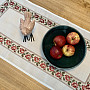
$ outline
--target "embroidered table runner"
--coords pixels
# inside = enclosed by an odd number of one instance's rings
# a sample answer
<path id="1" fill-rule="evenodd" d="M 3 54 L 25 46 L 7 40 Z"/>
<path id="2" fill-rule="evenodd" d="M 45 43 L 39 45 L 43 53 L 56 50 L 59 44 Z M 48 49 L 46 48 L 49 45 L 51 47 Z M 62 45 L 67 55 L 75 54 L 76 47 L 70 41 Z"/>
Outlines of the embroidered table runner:
<path id="1" fill-rule="evenodd" d="M 75 25 L 65 19 L 58 16 L 50 12 L 45 9 L 38 6 L 34 4 L 29 1 L 21 0 L 0 0 L 0 57 L 2 58 L 27 74 L 40 82 L 51 89 L 60 90 L 73 90 L 71 89 L 84 90 L 90 88 L 90 55 L 90 32 L 86 31 L 86 30 Z M 82 63 L 78 66 L 72 69 L 65 70 L 63 69 L 58 68 L 49 63 L 47 59 L 45 57 L 42 50 L 42 41 L 44 36 L 50 28 L 57 26 L 58 25 L 65 25 L 70 26 L 78 30 L 84 37 L 86 41 L 87 48 L 87 52 L 85 57 Z M 35 19 L 35 26 L 32 33 L 33 33 L 35 40 L 36 41 L 30 42 L 31 41 L 23 42 L 23 36 L 19 28 L 20 22 L 20 18 L 24 18 L 24 16 L 23 16 L 25 11 L 28 11 L 32 13 L 32 19 Z"/>

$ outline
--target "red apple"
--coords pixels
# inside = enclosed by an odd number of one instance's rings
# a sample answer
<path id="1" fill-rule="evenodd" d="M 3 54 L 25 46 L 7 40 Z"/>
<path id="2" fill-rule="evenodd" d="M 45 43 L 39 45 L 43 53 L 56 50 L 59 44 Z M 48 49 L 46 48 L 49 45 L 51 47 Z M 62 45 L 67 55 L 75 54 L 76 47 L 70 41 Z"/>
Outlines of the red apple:
<path id="1" fill-rule="evenodd" d="M 68 56 L 73 56 L 75 52 L 75 50 L 74 46 L 70 45 L 65 45 L 64 47 L 63 45 L 62 51 L 64 55 L 70 57 Z"/>
<path id="2" fill-rule="evenodd" d="M 72 45 L 74 45 L 78 44 L 80 40 L 80 35 L 79 37 L 78 33 L 74 32 L 72 32 L 68 34 L 66 38 L 67 42 Z"/>
<path id="3" fill-rule="evenodd" d="M 55 59 L 60 59 L 63 55 L 61 48 L 57 46 L 53 46 L 50 50 L 50 55 Z"/>
<path id="4" fill-rule="evenodd" d="M 56 36 L 53 40 L 54 44 L 60 47 L 64 46 L 66 42 L 66 40 L 64 36 L 60 35 Z"/>

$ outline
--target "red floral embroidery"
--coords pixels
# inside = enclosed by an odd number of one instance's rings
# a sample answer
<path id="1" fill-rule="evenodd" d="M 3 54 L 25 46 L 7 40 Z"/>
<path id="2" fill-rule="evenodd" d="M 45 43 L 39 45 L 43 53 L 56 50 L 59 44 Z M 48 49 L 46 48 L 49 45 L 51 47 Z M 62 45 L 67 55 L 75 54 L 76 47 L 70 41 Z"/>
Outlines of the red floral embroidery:
<path id="1" fill-rule="evenodd" d="M 27 8 L 24 8 L 24 6 L 19 5 L 18 3 L 17 4 L 15 2 L 12 2 L 12 0 L 10 0 L 10 3 L 5 3 L 5 4 L 3 4 L 4 5 L 4 8 L 2 7 L 2 8 L 0 8 L 0 12 L 2 12 L 3 13 L 5 11 L 6 8 L 5 8 L 5 6 L 8 6 L 8 4 L 12 5 L 13 6 L 14 5 L 14 7 L 17 10 L 20 9 L 20 7 L 23 7 L 21 8 L 21 11 L 27 11 Z M 44 23 L 44 22 L 48 24 L 45 24 L 49 26 L 49 25 L 52 25 L 52 21 L 47 20 L 47 23 L 44 18 L 40 18 L 40 22 L 38 18 L 40 17 L 39 14 L 38 15 L 36 14 L 34 15 L 35 18 L 38 19 L 39 22 Z M 10 40 L 7 40 L 5 41 L 3 39 L 2 37 L 0 37 L 0 42 L 3 42 L 3 41 L 6 42 L 7 45 L 9 45 L 12 44 Z M 82 90 L 86 90 L 86 89 L 89 90 L 90 89 L 90 84 L 87 85 L 82 85 L 81 87 L 82 87 Z M 71 77 L 69 75 L 65 75 L 65 81 L 66 81 L 66 83 L 69 83 L 67 81 L 70 81 Z M 55 76 L 61 79 L 62 76 L 62 73 L 59 72 L 56 72 Z M 73 87 L 77 89 L 78 88 L 78 84 L 74 82 L 71 84 L 73 88 Z M 45 70 L 46 67 L 46 64 L 44 62 L 40 64 L 40 67 L 43 68 Z M 27 60 L 30 60 L 31 59 L 31 55 L 28 54 L 28 55 L 25 55 L 25 57 Z M 35 62 L 39 62 L 40 61 L 40 58 L 39 57 L 34 57 L 34 60 Z M 11 47 L 12 50 L 16 51 L 17 50 L 17 46 L 16 46 L 17 44 L 14 46 Z M 20 50 L 20 53 L 24 53 L 25 52 L 25 49 L 21 48 L 19 49 Z M 54 67 L 53 66 L 51 66 L 49 68 L 50 71 L 54 71 Z M 17 6 L 18 4 L 19 6 Z M 88 43 L 86 43 L 87 45 Z M 4 43 L 3 44 L 4 45 Z M 66 80 L 68 80 L 66 81 Z M 15 5 L 16 5 L 16 6 Z M 20 7 L 19 7 L 20 6 Z M 9 48 L 10 49 L 10 48 Z M 64 77 L 64 76 L 63 77 Z"/>
<path id="2" fill-rule="evenodd" d="M 79 87 L 78 86 L 78 84 L 74 82 L 73 81 L 72 86 L 75 88 Z"/>
<path id="3" fill-rule="evenodd" d="M 16 8 L 18 11 L 19 7 L 20 6 L 15 6 L 15 10 Z"/>
<path id="4" fill-rule="evenodd" d="M 24 7 L 20 10 L 25 11 L 26 11 L 26 7 L 25 9 Z"/>
<path id="5" fill-rule="evenodd" d="M 10 5 L 14 5 L 14 2 L 10 2 Z"/>
<path id="6" fill-rule="evenodd" d="M 1 8 L 3 9 L 0 9 L 0 13 L 1 11 L 3 13 L 5 9 Z"/>
<path id="7" fill-rule="evenodd" d="M 38 57 L 34 57 L 34 60 L 35 62 L 39 62 L 39 58 Z"/>
<path id="8" fill-rule="evenodd" d="M 48 20 L 47 24 L 50 25 L 52 24 L 52 22 Z"/>
<path id="9" fill-rule="evenodd" d="M 65 74 L 65 79 L 68 81 L 70 81 L 70 76 L 66 75 Z"/>
<path id="10" fill-rule="evenodd" d="M 49 69 L 50 71 L 54 71 L 54 67 L 52 66 L 50 66 Z"/>
<path id="11" fill-rule="evenodd" d="M 16 51 L 17 47 L 16 46 L 12 46 L 11 49 L 15 51 L 14 52 Z"/>
<path id="12" fill-rule="evenodd" d="M 82 90 L 85 90 L 86 88 L 86 86 L 84 85 L 82 85 Z"/>
<path id="13" fill-rule="evenodd" d="M 59 72 L 57 72 L 56 75 L 56 77 L 60 78 L 61 80 L 62 74 Z"/>
<path id="14" fill-rule="evenodd" d="M 9 45 L 11 44 L 11 41 L 10 40 L 6 40 L 6 44 Z"/>
<path id="15" fill-rule="evenodd" d="M 27 54 L 26 56 L 25 54 L 26 60 L 27 58 L 30 62 L 31 55 Z"/>
<path id="16" fill-rule="evenodd" d="M 36 14 L 35 13 L 34 17 L 37 18 L 40 16 Z"/>
<path id="17" fill-rule="evenodd" d="M 44 23 L 44 19 L 40 19 L 40 22 L 43 23 Z"/>
<path id="18" fill-rule="evenodd" d="M 42 63 L 40 64 L 41 68 L 46 68 L 46 64 Z"/>
<path id="19" fill-rule="evenodd" d="M 3 38 L 1 36 L 0 38 L 0 42 L 3 42 Z"/>
<path id="20" fill-rule="evenodd" d="M 90 84 L 87 84 L 86 87 L 87 90 L 90 90 Z"/>
<path id="21" fill-rule="evenodd" d="M 4 6 L 8 6 L 8 3 L 5 3 Z"/>
<path id="22" fill-rule="evenodd" d="M 26 51 L 22 48 L 20 48 L 20 53 L 24 54 L 23 53 Z"/>
<path id="23" fill-rule="evenodd" d="M 90 84 L 86 84 L 88 85 L 82 85 L 82 90 L 90 90 Z"/>

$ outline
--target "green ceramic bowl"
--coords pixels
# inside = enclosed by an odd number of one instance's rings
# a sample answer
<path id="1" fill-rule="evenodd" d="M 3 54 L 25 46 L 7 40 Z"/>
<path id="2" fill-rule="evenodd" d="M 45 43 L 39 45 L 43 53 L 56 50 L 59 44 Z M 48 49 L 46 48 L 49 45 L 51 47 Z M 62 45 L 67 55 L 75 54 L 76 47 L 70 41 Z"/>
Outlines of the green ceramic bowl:
<path id="1" fill-rule="evenodd" d="M 75 29 L 71 27 L 67 26 L 57 26 L 49 30 L 46 34 L 43 39 L 42 46 L 43 52 L 45 56 L 49 62 L 57 67 L 62 68 L 71 68 L 76 66 L 80 64 L 83 60 L 85 56 L 86 52 L 86 46 L 85 41 L 83 37 L 80 32 L 79 32 Z M 70 57 L 67 57 L 63 55 L 63 57 L 62 58 L 58 60 L 54 59 L 50 56 L 50 50 L 53 45 L 54 45 L 53 41 L 54 37 L 58 35 L 62 35 L 66 37 L 68 33 L 70 33 L 71 32 L 77 32 L 80 36 L 80 42 L 76 45 L 75 46 L 75 50 L 76 50 L 74 55 Z"/>

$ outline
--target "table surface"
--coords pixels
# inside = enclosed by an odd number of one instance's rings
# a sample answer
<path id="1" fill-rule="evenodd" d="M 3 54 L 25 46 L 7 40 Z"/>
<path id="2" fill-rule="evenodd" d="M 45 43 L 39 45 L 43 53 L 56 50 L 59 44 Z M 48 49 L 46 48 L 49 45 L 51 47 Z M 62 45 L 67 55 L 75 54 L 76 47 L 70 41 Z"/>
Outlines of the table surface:
<path id="1" fill-rule="evenodd" d="M 29 0 L 32 2 L 47 9 L 48 10 L 64 18 L 81 27 L 89 31 L 90 31 L 90 0 Z M 49 89 L 33 79 L 24 73 L 14 67 L 6 62 L 4 60 L 0 59 L 0 90 L 14 90 L 12 89 L 19 90 L 23 90 L 21 89 L 28 90 L 49 90 Z"/>

